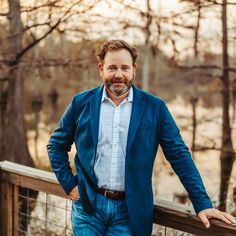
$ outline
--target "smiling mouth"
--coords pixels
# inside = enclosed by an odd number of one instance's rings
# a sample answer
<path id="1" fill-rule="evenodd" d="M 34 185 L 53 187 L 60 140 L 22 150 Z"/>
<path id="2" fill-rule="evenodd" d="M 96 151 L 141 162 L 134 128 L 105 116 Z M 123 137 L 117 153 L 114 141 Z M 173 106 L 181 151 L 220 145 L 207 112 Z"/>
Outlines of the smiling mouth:
<path id="1" fill-rule="evenodd" d="M 125 83 L 121 82 L 114 82 L 113 85 L 123 85 Z"/>

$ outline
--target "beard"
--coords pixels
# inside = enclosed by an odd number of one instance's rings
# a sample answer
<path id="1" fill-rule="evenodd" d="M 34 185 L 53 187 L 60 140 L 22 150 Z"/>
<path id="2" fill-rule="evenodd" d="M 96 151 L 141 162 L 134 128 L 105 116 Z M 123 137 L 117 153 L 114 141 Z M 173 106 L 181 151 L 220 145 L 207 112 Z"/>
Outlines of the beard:
<path id="1" fill-rule="evenodd" d="M 106 88 L 113 94 L 118 97 L 123 95 L 124 94 L 129 91 L 133 83 L 134 77 L 134 75 L 133 75 L 131 80 L 129 80 L 126 78 L 119 78 L 115 77 L 109 80 L 106 80 L 105 83 Z"/>

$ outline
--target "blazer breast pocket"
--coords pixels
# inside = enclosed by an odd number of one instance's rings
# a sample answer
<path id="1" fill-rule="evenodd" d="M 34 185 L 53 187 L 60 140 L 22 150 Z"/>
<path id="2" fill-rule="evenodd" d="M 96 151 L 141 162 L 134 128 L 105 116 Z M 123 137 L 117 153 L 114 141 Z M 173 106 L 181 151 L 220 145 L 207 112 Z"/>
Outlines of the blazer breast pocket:
<path id="1" fill-rule="evenodd" d="M 153 132 L 155 133 L 156 128 L 156 124 L 154 123 L 148 123 L 146 124 L 142 124 L 138 127 L 137 132 L 137 134 L 145 134 Z"/>

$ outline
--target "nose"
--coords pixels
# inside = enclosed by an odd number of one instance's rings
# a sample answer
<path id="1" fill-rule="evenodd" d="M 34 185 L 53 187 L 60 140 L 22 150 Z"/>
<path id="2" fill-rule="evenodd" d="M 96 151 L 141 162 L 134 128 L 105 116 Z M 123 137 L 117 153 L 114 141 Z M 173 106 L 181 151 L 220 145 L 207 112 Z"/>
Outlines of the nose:
<path id="1" fill-rule="evenodd" d="M 118 69 L 115 74 L 115 78 L 123 78 L 123 76 L 122 71 Z"/>

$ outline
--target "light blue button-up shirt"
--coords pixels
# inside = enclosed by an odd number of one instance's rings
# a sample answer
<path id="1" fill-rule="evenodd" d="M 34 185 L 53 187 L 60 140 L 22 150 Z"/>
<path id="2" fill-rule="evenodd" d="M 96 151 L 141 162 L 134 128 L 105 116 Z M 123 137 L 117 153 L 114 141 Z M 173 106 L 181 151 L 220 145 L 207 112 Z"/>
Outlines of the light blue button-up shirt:
<path id="1" fill-rule="evenodd" d="M 125 190 L 125 163 L 126 153 L 127 139 L 132 107 L 133 97 L 133 91 L 132 86 L 128 95 L 117 107 L 108 96 L 104 86 L 101 102 L 100 112 L 99 131 L 98 139 L 97 152 L 95 164 L 94 168 L 95 174 L 98 180 L 98 188 L 102 187 L 110 190 L 123 191 Z"/>

